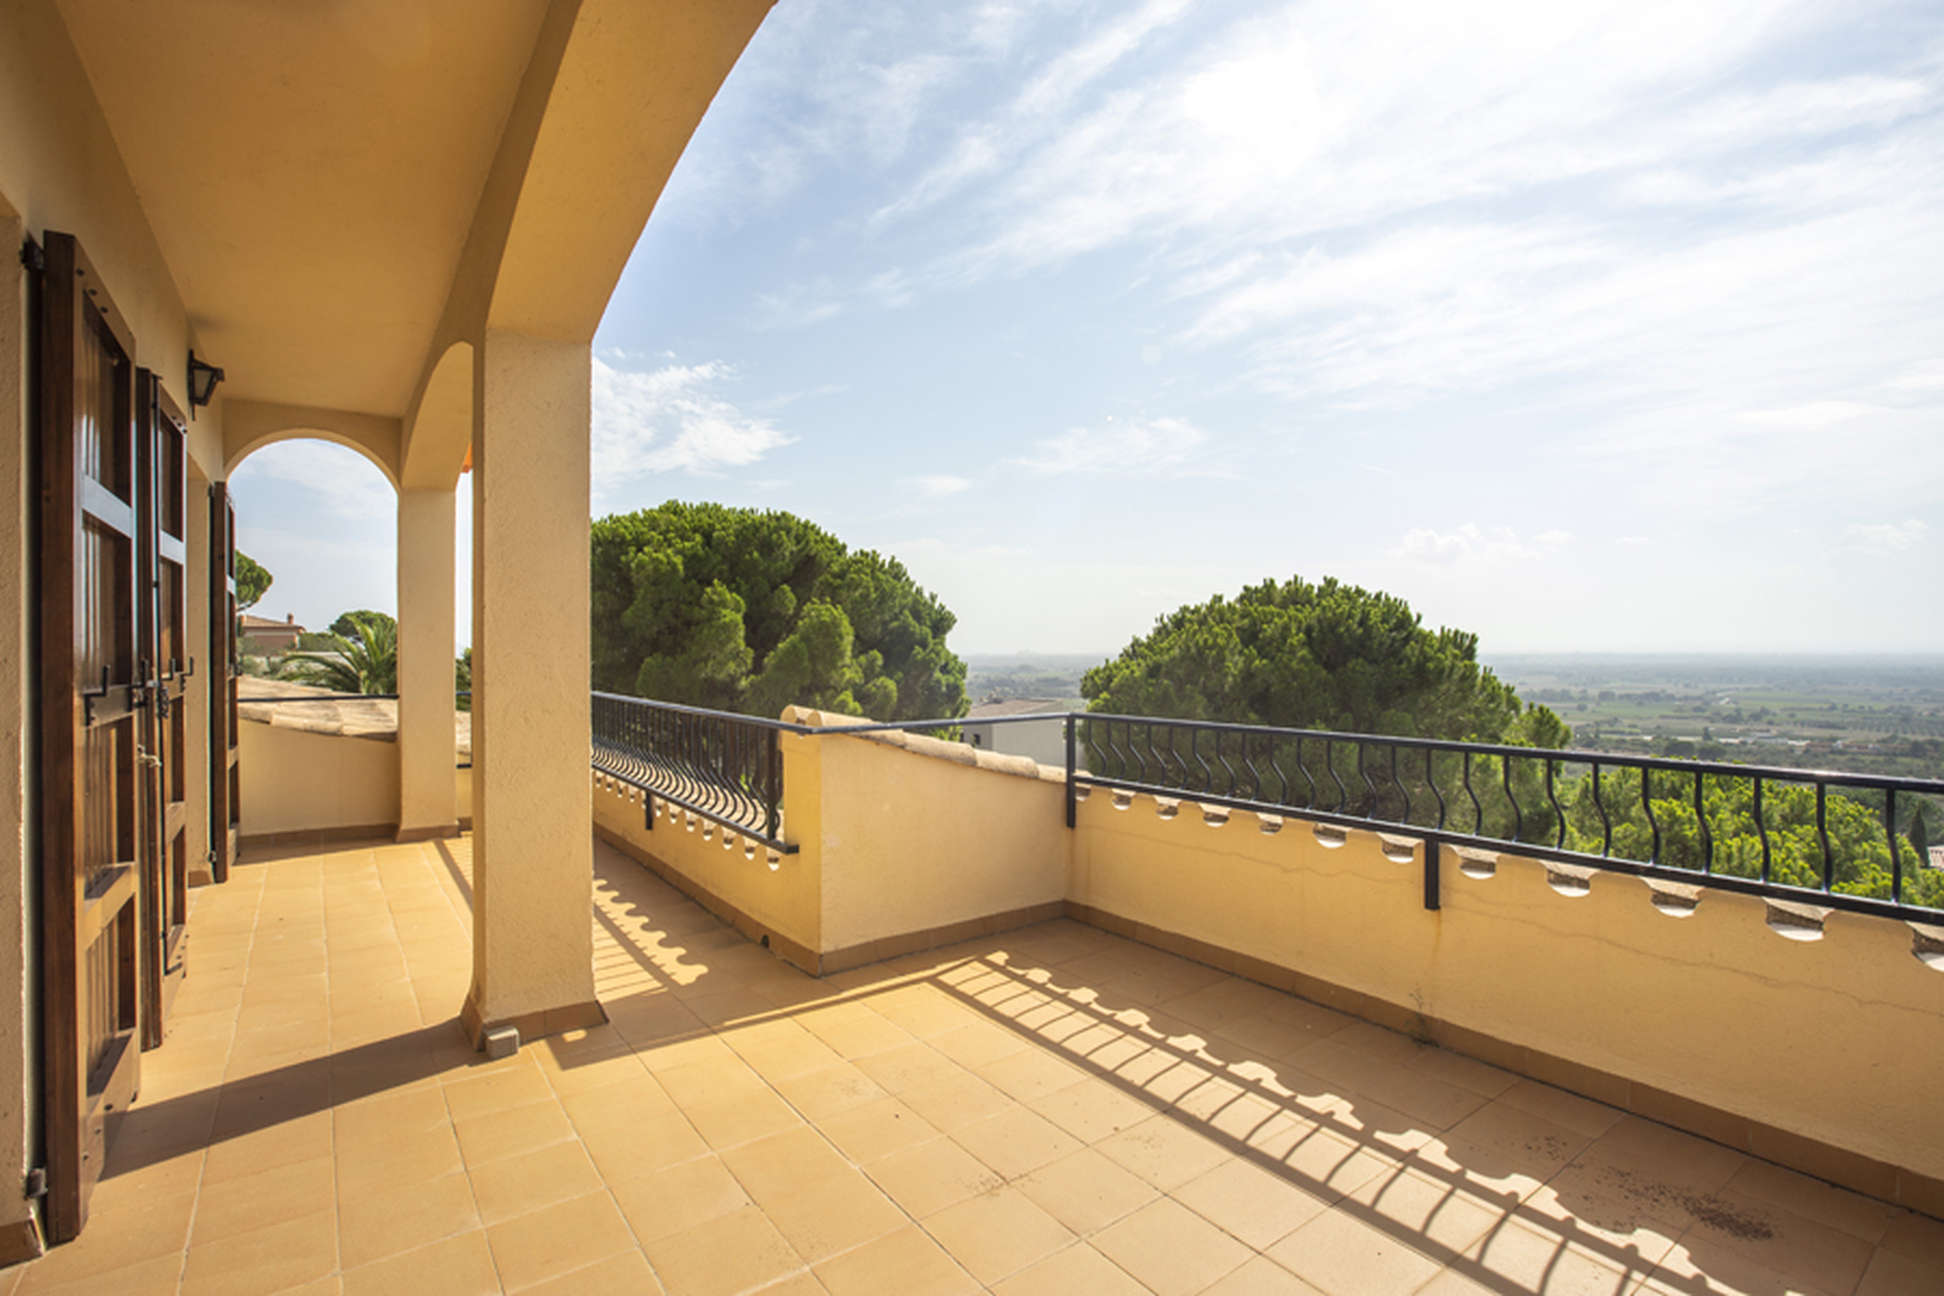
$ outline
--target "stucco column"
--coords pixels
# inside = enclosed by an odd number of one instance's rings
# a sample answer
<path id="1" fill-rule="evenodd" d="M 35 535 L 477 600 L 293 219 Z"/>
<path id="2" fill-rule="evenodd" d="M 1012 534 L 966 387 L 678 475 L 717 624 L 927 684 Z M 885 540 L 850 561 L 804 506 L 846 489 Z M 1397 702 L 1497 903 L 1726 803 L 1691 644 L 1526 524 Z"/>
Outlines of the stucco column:
<path id="1" fill-rule="evenodd" d="M 592 884 L 590 743 L 589 518 L 589 417 L 591 354 L 588 346 L 488 330 L 476 366 L 473 496 L 474 559 L 473 862 L 474 976 L 463 1019 L 476 1042 L 493 1025 L 516 1024 L 523 1040 L 602 1021 L 593 989 L 591 926 Z"/>
<path id="2" fill-rule="evenodd" d="M 456 834 L 454 656 L 455 491 L 440 489 L 404 489 L 398 493 L 397 526 L 398 657 L 400 805 L 399 841 L 419 840 Z"/>

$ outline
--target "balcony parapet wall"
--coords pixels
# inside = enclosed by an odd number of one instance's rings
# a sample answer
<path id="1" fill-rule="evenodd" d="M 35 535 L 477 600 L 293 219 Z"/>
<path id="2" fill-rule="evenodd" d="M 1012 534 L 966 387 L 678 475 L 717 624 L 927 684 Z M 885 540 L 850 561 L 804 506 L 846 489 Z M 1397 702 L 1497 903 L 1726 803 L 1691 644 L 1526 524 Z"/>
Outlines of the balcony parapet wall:
<path id="1" fill-rule="evenodd" d="M 1440 909 L 1424 908 L 1422 844 L 1414 838 L 1098 788 L 1080 798 L 1074 830 L 1064 828 L 1063 771 L 960 744 L 888 731 L 863 735 L 784 733 L 784 835 L 800 853 L 780 856 L 665 804 L 652 831 L 643 828 L 639 792 L 597 779 L 596 820 L 602 832 L 802 967 L 827 972 L 1063 914 L 1308 998 L 1515 1073 L 1530 1076 L 1885 1199 L 1944 1214 L 1944 931 L 1894 920 L 1465 848 L 1447 852 Z M 862 722 L 793 707 L 784 720 L 821 728 Z"/>
<path id="2" fill-rule="evenodd" d="M 1069 900 L 1077 916 L 1481 1059 L 1891 1200 L 1936 1213 L 1944 1209 L 1944 983 L 1935 930 L 1881 917 L 1782 905 L 1759 898 L 1468 850 L 1446 873 L 1440 910 L 1422 906 L 1420 845 L 1406 838 L 1265 816 L 1095 792 L 1078 805 Z"/>

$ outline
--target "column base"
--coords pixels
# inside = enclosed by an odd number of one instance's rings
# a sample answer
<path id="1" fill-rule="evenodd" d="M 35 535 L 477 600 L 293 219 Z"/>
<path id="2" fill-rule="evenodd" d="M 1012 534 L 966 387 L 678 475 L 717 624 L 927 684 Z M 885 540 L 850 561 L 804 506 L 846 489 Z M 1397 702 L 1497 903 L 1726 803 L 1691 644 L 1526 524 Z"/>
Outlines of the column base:
<path id="1" fill-rule="evenodd" d="M 460 1014 L 460 1024 L 475 1050 L 484 1049 L 486 1032 L 509 1025 L 518 1030 L 522 1044 L 575 1030 L 589 1029 L 604 1024 L 608 1019 L 603 1007 L 595 999 L 573 1005 L 533 1011 L 508 1017 L 487 1019 L 481 1011 L 475 996 L 469 994 Z"/>

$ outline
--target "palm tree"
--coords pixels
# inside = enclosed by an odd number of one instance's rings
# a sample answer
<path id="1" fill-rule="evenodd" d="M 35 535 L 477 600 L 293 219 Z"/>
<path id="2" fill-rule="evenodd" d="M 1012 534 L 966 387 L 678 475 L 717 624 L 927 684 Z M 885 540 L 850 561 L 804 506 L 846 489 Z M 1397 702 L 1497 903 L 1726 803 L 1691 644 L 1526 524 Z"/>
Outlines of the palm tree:
<path id="1" fill-rule="evenodd" d="M 336 692 L 366 694 L 394 694 L 397 690 L 397 628 L 394 618 L 374 613 L 359 613 L 343 619 L 355 633 L 355 639 L 334 632 L 328 636 L 332 646 L 324 649 L 302 650 L 286 654 L 278 678 L 328 688 Z"/>

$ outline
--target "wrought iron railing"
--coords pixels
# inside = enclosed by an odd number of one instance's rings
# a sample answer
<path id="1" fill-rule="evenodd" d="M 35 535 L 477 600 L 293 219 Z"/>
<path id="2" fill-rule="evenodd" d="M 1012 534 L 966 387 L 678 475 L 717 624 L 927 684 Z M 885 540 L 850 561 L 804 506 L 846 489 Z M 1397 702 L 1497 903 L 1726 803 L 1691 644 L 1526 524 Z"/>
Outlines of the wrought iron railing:
<path id="1" fill-rule="evenodd" d="M 1439 845 L 1476 847 L 1599 869 L 1928 922 L 1944 917 L 1944 872 L 1928 868 L 1923 835 L 1900 815 L 1944 796 L 1940 781 L 1375 735 L 1365 735 L 1076 712 L 1068 728 L 1069 825 L 1078 788 L 1095 786 L 1409 835 L 1424 842 L 1425 906 L 1439 907 Z"/>
<path id="2" fill-rule="evenodd" d="M 1920 804 L 1944 820 L 1944 781 L 1486 744 L 1083 712 L 812 726 L 598 693 L 593 698 L 594 766 L 605 774 L 783 851 L 781 739 L 785 733 L 836 736 L 902 731 L 957 737 L 962 726 L 1061 722 L 1066 733 L 1067 826 L 1083 789 L 1149 795 L 1408 836 L 1423 842 L 1424 904 L 1440 906 L 1442 846 L 1509 852 L 1548 861 L 1930 923 L 1944 922 L 1944 870 L 1930 868 L 1922 832 L 1906 820 Z"/>
<path id="3" fill-rule="evenodd" d="M 647 826 L 653 827 L 655 797 L 730 828 L 783 854 L 798 848 L 783 840 L 781 732 L 804 728 L 758 718 L 596 692 L 592 696 L 592 764 L 595 770 L 644 792 Z"/>

